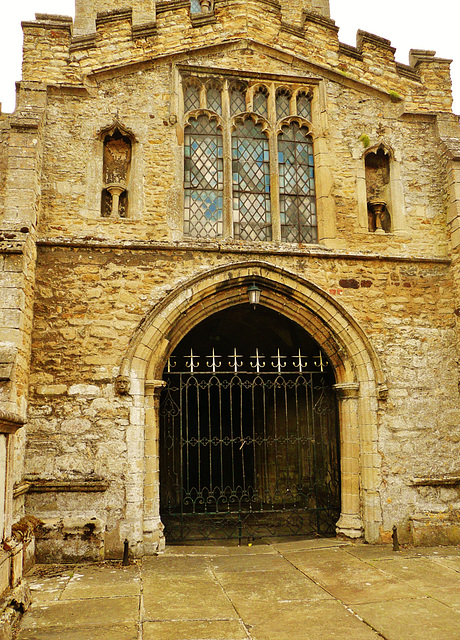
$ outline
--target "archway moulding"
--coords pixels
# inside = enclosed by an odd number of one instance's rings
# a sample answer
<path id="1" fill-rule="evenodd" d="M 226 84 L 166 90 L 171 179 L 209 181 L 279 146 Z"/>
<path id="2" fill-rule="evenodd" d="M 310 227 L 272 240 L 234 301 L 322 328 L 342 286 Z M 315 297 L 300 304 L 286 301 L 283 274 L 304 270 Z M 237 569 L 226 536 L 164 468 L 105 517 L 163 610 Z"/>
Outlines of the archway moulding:
<path id="1" fill-rule="evenodd" d="M 207 317 L 221 310 L 239 304 L 247 303 L 247 286 L 254 280 L 262 290 L 260 304 L 268 307 L 293 320 L 313 336 L 330 358 L 336 371 L 337 383 L 356 382 L 374 384 L 377 396 L 379 386 L 384 385 L 384 379 L 378 356 L 372 346 L 368 337 L 351 314 L 326 291 L 295 273 L 264 261 L 242 261 L 203 271 L 178 285 L 151 309 L 133 336 L 121 366 L 120 374 L 143 380 L 160 379 L 168 356 L 185 334 Z"/>
<path id="2" fill-rule="evenodd" d="M 380 481 L 380 457 L 378 453 L 377 408 L 385 385 L 378 357 L 364 331 L 348 311 L 324 290 L 293 272 L 264 261 L 242 261 L 203 271 L 179 284 L 151 309 L 134 334 L 120 370 L 120 375 L 129 377 L 134 406 L 130 425 L 137 434 L 143 433 L 145 449 L 143 461 L 143 485 L 138 487 L 138 505 L 143 514 L 143 523 L 131 523 L 142 537 L 142 553 L 156 552 L 163 544 L 159 501 L 159 396 L 164 368 L 168 357 L 183 337 L 203 320 L 220 311 L 239 304 L 248 303 L 247 287 L 254 281 L 261 290 L 260 305 L 267 307 L 294 321 L 309 333 L 319 344 L 331 361 L 335 372 L 340 424 L 342 508 L 337 527 L 338 534 L 354 538 L 364 536 L 368 542 L 378 542 L 382 520 L 379 491 Z M 130 465 L 139 467 L 141 460 L 132 458 Z"/>

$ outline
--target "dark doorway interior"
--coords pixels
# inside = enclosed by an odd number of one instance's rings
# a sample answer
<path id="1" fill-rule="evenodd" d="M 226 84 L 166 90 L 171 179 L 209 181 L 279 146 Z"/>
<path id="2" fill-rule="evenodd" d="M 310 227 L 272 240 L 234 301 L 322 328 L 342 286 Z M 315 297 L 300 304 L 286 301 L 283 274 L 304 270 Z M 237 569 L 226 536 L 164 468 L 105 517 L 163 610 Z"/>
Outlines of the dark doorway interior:
<path id="1" fill-rule="evenodd" d="M 177 347 L 168 362 L 164 375 L 167 384 L 161 401 L 161 462 L 160 467 L 161 511 L 168 541 L 294 535 L 332 535 L 340 512 L 339 453 L 333 370 L 319 346 L 299 325 L 269 309 L 240 305 L 215 314 L 190 331 Z"/>

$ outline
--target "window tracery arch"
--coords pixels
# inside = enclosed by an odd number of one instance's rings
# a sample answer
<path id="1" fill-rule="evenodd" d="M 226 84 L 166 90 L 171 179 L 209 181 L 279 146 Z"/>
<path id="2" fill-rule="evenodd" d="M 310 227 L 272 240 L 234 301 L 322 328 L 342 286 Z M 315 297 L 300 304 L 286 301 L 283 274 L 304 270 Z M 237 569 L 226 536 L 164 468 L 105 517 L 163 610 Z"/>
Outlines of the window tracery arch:
<path id="1" fill-rule="evenodd" d="M 313 93 L 307 88 L 276 82 L 265 83 L 246 81 L 226 76 L 214 77 L 187 77 L 183 84 L 184 126 L 184 234 L 191 237 L 210 238 L 222 237 L 251 242 L 270 241 L 297 243 L 316 243 L 318 238 L 315 202 L 313 138 L 311 121 L 304 116 L 311 118 L 311 108 L 304 108 L 301 116 L 296 114 L 298 97 L 309 102 Z"/>
<path id="2" fill-rule="evenodd" d="M 216 83 L 212 83 L 207 86 L 206 97 L 206 104 L 208 109 L 217 113 L 220 115 L 222 114 L 222 108 L 221 89 Z"/>
<path id="3" fill-rule="evenodd" d="M 290 90 L 284 87 L 282 87 L 276 90 L 276 115 L 278 120 L 280 120 L 291 115 L 291 100 L 292 94 Z"/>
<path id="4" fill-rule="evenodd" d="M 260 85 L 262 86 L 257 87 L 253 95 L 253 111 L 263 117 L 268 119 L 268 101 L 269 91 L 264 85 Z"/>
<path id="5" fill-rule="evenodd" d="M 186 113 L 200 108 L 200 95 L 201 85 L 193 80 L 187 82 L 184 88 L 184 112 Z"/>
<path id="6" fill-rule="evenodd" d="M 237 82 L 232 84 L 230 88 L 230 111 L 231 115 L 235 115 L 246 111 L 246 87 L 241 83 Z"/>
<path id="7" fill-rule="evenodd" d="M 297 115 L 311 121 L 311 95 L 309 95 L 309 92 L 303 90 L 299 90 L 296 95 L 296 109 Z"/>

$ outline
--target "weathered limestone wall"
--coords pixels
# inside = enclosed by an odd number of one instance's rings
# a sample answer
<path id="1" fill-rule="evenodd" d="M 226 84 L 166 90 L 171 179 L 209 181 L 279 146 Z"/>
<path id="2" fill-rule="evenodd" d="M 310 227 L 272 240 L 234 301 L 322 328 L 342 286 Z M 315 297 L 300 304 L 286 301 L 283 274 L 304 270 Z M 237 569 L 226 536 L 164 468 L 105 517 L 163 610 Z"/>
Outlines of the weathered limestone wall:
<path id="1" fill-rule="evenodd" d="M 8 603 L 14 598 L 25 609 L 28 605 L 27 589 L 20 587 L 23 571 L 30 567 L 34 554 L 34 524 L 27 520 L 20 520 L 24 512 L 22 507 L 26 485 L 22 484 L 25 449 L 25 432 L 21 429 L 26 421 L 35 274 L 36 246 L 36 231 L 39 213 L 42 146 L 41 142 L 43 114 L 47 92 L 37 83 L 25 83 L 16 112 L 5 119 L 1 117 L 0 162 L 3 177 L 0 186 L 0 422 L 0 534 L 2 541 L 2 551 L 0 555 L 0 594 L 9 589 L 14 589 L 4 602 Z M 7 633 L 7 616 L 2 619 L 2 633 Z"/>
<path id="2" fill-rule="evenodd" d="M 51 247 L 40 248 L 38 294 L 35 320 L 30 422 L 26 476 L 30 481 L 57 479 L 106 479 L 110 489 L 89 499 L 87 494 L 30 494 L 27 507 L 39 517 L 77 514 L 100 519 L 107 528 L 106 554 L 120 552 L 123 536 L 132 532 L 136 524 L 127 520 L 123 504 L 124 484 L 129 474 L 126 434 L 131 406 L 130 397 L 116 396 L 113 382 L 130 339 L 142 318 L 173 286 L 214 265 L 230 264 L 242 258 L 237 255 L 203 254 L 199 248 L 164 251 L 122 251 Z M 379 441 L 383 479 L 381 494 L 385 536 L 395 522 L 406 527 L 411 510 L 433 507 L 422 490 L 412 486 L 412 478 L 456 472 L 456 460 L 451 453 L 458 445 L 458 419 L 456 356 L 452 316 L 454 304 L 447 263 L 382 260 L 333 259 L 303 256 L 283 258 L 275 253 L 265 255 L 265 259 L 279 264 L 338 296 L 341 304 L 352 313 L 378 350 L 389 389 L 388 401 L 382 408 Z M 456 500 L 449 490 L 435 500 L 437 507 L 445 509 Z"/>
<path id="3" fill-rule="evenodd" d="M 9 130 L 9 125 L 7 116 L 1 114 L 1 105 L 0 108 L 0 216 L 2 216 L 4 212 L 5 185 L 6 183 L 7 155 L 7 146 Z"/>
<path id="4" fill-rule="evenodd" d="M 210 14 L 190 15 L 189 2 L 135 2 L 120 11 L 112 3 L 78 0 L 75 28 L 70 18 L 38 14 L 36 21 L 24 23 L 24 63 L 18 110 L 11 122 L 7 161 L 2 149 L 3 123 L 0 119 L 0 165 L 9 167 L 3 189 L 0 181 L 0 225 L 14 231 L 1 277 L 11 303 L 3 313 L 16 355 L 11 375 L 1 389 L 4 405 L 25 417 L 27 385 L 31 383 L 24 478 L 31 483 L 24 508 L 44 520 L 38 555 L 59 560 L 120 555 L 126 537 L 135 553 L 142 552 L 144 483 L 155 487 L 148 500 L 157 500 L 158 476 L 147 477 L 144 454 L 153 446 L 142 427 L 155 402 L 152 395 L 144 402 L 140 388 L 132 395 L 118 395 L 114 384 L 131 341 L 148 314 L 173 288 L 214 267 L 260 259 L 282 268 L 321 288 L 355 319 L 377 353 L 389 395 L 379 395 L 376 434 L 368 451 L 362 443 L 347 443 L 364 462 L 361 488 L 372 486 L 367 475 L 377 479 L 371 522 L 381 522 L 380 540 L 388 541 L 393 523 L 400 526 L 403 539 L 421 540 L 435 521 L 454 525 L 460 508 L 458 457 L 460 410 L 458 390 L 458 181 L 456 144 L 460 131 L 450 112 L 452 101 L 448 62 L 427 51 L 412 51 L 409 66 L 396 63 L 390 41 L 359 31 L 356 48 L 341 44 L 326 0 L 303 4 L 255 0 L 216 1 Z M 323 233 L 320 247 L 255 243 L 191 241 L 183 238 L 183 120 L 179 65 L 225 76 L 226 71 L 273 83 L 292 82 L 311 84 L 318 212 Z M 104 132 L 117 124 L 132 140 L 128 218 L 101 218 Z M 368 231 L 365 154 L 382 148 L 389 159 L 391 234 Z M 16 482 L 18 517 L 25 497 L 18 486 L 22 478 L 23 442 L 19 438 L 8 486 Z M 33 302 L 32 372 L 28 374 Z M 353 499 L 361 499 L 360 487 L 355 487 Z M 36 240 L 38 244 L 38 269 L 35 273 Z"/>
<path id="5" fill-rule="evenodd" d="M 156 71 L 139 72 L 123 78 L 104 81 L 104 99 L 54 90 L 49 97 L 46 144 L 49 150 L 44 159 L 46 172 L 52 177 L 41 190 L 44 207 L 41 232 L 48 237 L 61 236 L 63 225 L 67 234 L 118 239 L 169 241 L 182 237 L 181 171 L 182 167 L 181 126 L 171 104 L 174 81 L 169 67 L 161 65 Z M 381 253 L 442 257 L 447 255 L 448 245 L 446 234 L 443 196 L 444 178 L 438 167 L 442 154 L 434 116 L 401 112 L 401 105 L 383 101 L 364 99 L 357 89 L 351 89 L 331 81 L 325 82 L 323 103 L 327 108 L 327 119 L 322 131 L 322 163 L 332 177 L 328 188 L 337 227 L 336 237 L 328 241 L 328 247 L 359 251 L 364 248 Z M 392 155 L 400 177 L 399 182 L 402 195 L 396 207 L 402 221 L 397 233 L 382 235 L 370 234 L 367 229 L 367 200 L 361 198 L 356 179 L 364 170 L 364 136 L 370 148 L 384 145 Z M 129 218 L 113 221 L 100 216 L 102 144 L 98 132 L 113 123 L 115 117 L 134 134 L 132 180 L 133 186 Z M 241 54 L 236 57 L 230 52 L 201 60 L 211 68 L 232 68 L 236 64 L 262 72 L 292 73 L 292 68 L 262 55 Z M 364 227 L 356 211 L 363 204 L 365 211 Z M 58 157 L 72 157 L 72 163 L 57 163 Z M 144 174 L 152 177 L 142 182 Z"/>

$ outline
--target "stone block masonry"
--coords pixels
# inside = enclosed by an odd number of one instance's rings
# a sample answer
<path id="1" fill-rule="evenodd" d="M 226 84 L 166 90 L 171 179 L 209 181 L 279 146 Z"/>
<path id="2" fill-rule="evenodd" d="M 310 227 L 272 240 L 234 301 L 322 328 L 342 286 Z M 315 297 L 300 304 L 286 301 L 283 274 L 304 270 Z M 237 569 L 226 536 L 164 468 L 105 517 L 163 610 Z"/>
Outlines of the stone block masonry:
<path id="1" fill-rule="evenodd" d="M 396 62 L 390 41 L 360 30 L 355 48 L 341 43 L 326 0 L 303 3 L 267 0 L 218 0 L 194 14 L 189 3 L 134 0 L 119 7 L 105 1 L 77 0 L 75 24 L 69 17 L 37 14 L 35 21 L 24 22 L 24 61 L 15 114 L 0 117 L 0 405 L 4 415 L 0 446 L 0 494 L 5 495 L 3 537 L 10 538 L 13 521 L 28 513 L 41 520 L 37 550 L 41 559 L 66 560 L 120 557 L 127 538 L 132 556 L 161 551 L 165 543 L 161 518 L 160 399 L 167 359 L 183 337 L 216 312 L 246 303 L 248 285 L 256 281 L 261 290 L 260 306 L 296 323 L 312 338 L 331 363 L 340 425 L 341 505 L 337 534 L 388 543 L 395 524 L 402 542 L 452 542 L 458 534 L 460 410 L 459 393 L 459 185 L 460 129 L 453 113 L 449 62 L 428 51 L 412 50 L 408 66 Z M 268 146 L 253 175 L 268 162 L 267 181 L 252 214 L 245 212 L 235 185 L 242 170 L 232 149 L 232 137 L 248 119 Z M 315 241 L 282 242 L 293 215 L 286 202 L 298 195 L 306 166 L 309 172 L 308 214 Z M 213 174 L 208 132 L 197 143 L 208 150 L 186 180 L 193 153 L 185 149 L 192 121 L 210 124 L 222 167 Z M 287 130 L 307 135 L 313 152 L 293 178 L 279 145 Z M 222 234 L 214 234 L 213 214 L 198 193 L 214 198 L 214 178 L 222 183 Z M 270 229 L 261 241 L 260 202 L 269 198 L 271 207 L 264 223 Z M 192 198 L 195 208 L 184 233 L 184 196 Z M 193 214 L 208 234 L 193 227 Z M 282 178 L 295 190 L 287 194 Z"/>

